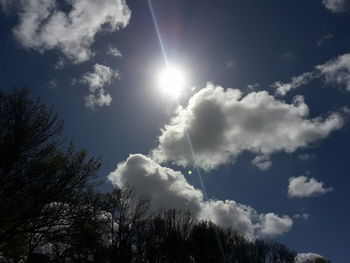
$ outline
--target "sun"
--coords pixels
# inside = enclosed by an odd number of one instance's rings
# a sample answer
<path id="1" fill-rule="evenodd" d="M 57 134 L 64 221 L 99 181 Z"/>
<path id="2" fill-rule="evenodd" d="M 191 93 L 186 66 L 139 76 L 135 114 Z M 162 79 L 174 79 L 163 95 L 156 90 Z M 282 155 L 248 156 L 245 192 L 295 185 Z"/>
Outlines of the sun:
<path id="1" fill-rule="evenodd" d="M 167 67 L 160 71 L 157 77 L 158 85 L 158 86 L 165 94 L 170 96 L 174 98 L 178 98 L 182 93 L 186 82 L 184 73 L 177 67 L 171 66 L 167 66 Z"/>

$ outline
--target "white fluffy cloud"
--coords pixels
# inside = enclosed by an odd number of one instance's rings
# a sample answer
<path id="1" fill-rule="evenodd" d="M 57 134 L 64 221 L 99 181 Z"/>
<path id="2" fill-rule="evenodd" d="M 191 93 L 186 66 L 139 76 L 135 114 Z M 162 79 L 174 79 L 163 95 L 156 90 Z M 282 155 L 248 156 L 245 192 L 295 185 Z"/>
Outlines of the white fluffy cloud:
<path id="1" fill-rule="evenodd" d="M 107 93 L 104 87 L 112 82 L 116 78 L 120 75 L 117 70 L 114 70 L 107 66 L 102 65 L 98 64 L 95 64 L 92 71 L 86 73 L 81 77 L 80 83 L 89 85 L 90 94 L 85 97 L 85 106 L 91 109 L 93 109 L 96 107 L 109 106 L 112 100 L 112 98 L 109 93 Z"/>
<path id="2" fill-rule="evenodd" d="M 267 168 L 271 165 L 266 157 L 276 152 L 283 151 L 289 153 L 326 137 L 332 132 L 342 127 L 343 119 L 339 114 L 333 113 L 324 119 L 320 117 L 308 119 L 309 110 L 302 97 L 297 95 L 291 105 L 279 100 L 265 91 L 252 92 L 243 97 L 242 92 L 236 89 L 227 89 L 209 84 L 208 86 L 195 94 L 189 101 L 187 107 L 178 109 L 176 116 L 172 118 L 169 124 L 165 125 L 159 138 L 159 146 L 152 151 L 152 157 L 159 162 L 170 161 L 178 165 L 185 166 L 191 165 L 198 166 L 206 170 L 212 169 L 222 164 L 234 161 L 236 157 L 244 151 L 248 151 L 264 157 L 252 162 L 256 164 L 261 164 L 261 168 Z M 192 145 L 192 151 L 189 146 Z"/>
<path id="3" fill-rule="evenodd" d="M 148 157 L 141 154 L 130 155 L 125 162 L 119 163 L 116 170 L 109 174 L 108 178 L 114 186 L 123 187 L 130 187 L 135 190 L 138 194 L 150 196 L 152 209 L 168 209 L 172 208 L 186 210 L 190 210 L 199 219 L 210 220 L 222 226 L 230 226 L 239 233 L 249 238 L 253 238 L 260 235 L 279 235 L 289 230 L 292 225 L 292 219 L 287 216 L 280 217 L 273 213 L 263 214 L 258 214 L 253 208 L 238 203 L 232 200 L 218 201 L 220 200 L 204 200 L 202 191 L 199 190 L 190 185 L 182 173 L 160 165 Z"/>
<path id="4" fill-rule="evenodd" d="M 289 231 L 293 223 L 293 220 L 288 216 L 286 216 L 280 217 L 273 213 L 269 213 L 261 216 L 262 220 L 262 226 L 261 233 L 264 235 L 279 235 L 285 232 Z"/>
<path id="5" fill-rule="evenodd" d="M 207 202 L 202 202 L 202 209 L 199 218 L 206 220 L 211 221 L 221 226 L 226 227 L 231 227 L 240 234 L 244 235 L 250 238 L 259 233 L 257 231 L 259 224 L 256 218 L 257 218 L 256 211 L 251 207 L 236 203 L 235 201 L 231 200 L 219 201 L 221 200 L 210 200 Z"/>
<path id="6" fill-rule="evenodd" d="M 295 259 L 295 263 L 315 263 L 317 259 L 325 259 L 324 257 L 318 254 L 314 253 L 298 253 Z"/>
<path id="7" fill-rule="evenodd" d="M 164 209 L 169 208 L 191 210 L 194 214 L 198 214 L 201 209 L 200 206 L 203 199 L 203 193 L 190 185 L 182 174 L 166 167 L 161 166 L 144 155 L 138 154 L 130 155 L 125 162 L 118 164 L 117 169 L 108 176 L 109 180 L 115 185 L 121 187 L 130 186 L 138 193 L 142 195 L 149 195 L 152 199 L 152 205 L 154 209 Z"/>
<path id="8" fill-rule="evenodd" d="M 307 197 L 325 194 L 326 193 L 332 191 L 332 188 L 326 188 L 323 186 L 323 182 L 320 182 L 313 178 L 309 178 L 305 176 L 300 176 L 298 177 L 293 177 L 289 178 L 288 193 L 289 197 Z"/>
<path id="9" fill-rule="evenodd" d="M 334 13 L 341 13 L 346 11 L 346 7 L 347 3 L 345 2 L 348 0 L 322 0 L 323 5 L 328 9 Z"/>
<path id="10" fill-rule="evenodd" d="M 13 30 L 16 38 L 25 48 L 32 49 L 42 52 L 49 50 L 56 49 L 60 50 L 66 57 L 75 63 L 79 63 L 87 60 L 94 54 L 90 48 L 94 41 L 95 35 L 102 30 L 114 31 L 127 25 L 130 18 L 130 11 L 127 6 L 125 0 L 65 0 L 64 3 L 54 0 L 20 0 L 11 2 L 13 9 L 17 10 L 19 18 L 19 23 Z M 1 3 L 3 7 L 8 7 L 10 2 L 2 0 Z"/>

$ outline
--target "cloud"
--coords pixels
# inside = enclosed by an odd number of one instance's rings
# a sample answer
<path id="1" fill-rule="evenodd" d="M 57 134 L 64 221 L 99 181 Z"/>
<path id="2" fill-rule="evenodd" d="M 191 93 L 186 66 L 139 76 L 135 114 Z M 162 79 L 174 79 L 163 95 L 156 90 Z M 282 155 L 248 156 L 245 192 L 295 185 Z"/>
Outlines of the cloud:
<path id="1" fill-rule="evenodd" d="M 278 96 L 285 96 L 290 90 L 295 89 L 303 85 L 305 85 L 315 78 L 315 74 L 312 72 L 306 72 L 299 76 L 294 77 L 292 78 L 290 83 L 275 82 L 272 86 L 272 87 L 276 88 L 276 90 L 275 94 Z"/>
<path id="2" fill-rule="evenodd" d="M 53 78 L 55 79 L 51 79 L 47 84 L 46 82 L 46 87 L 49 89 L 56 89 L 58 85 L 57 83 L 57 79 Z"/>
<path id="3" fill-rule="evenodd" d="M 109 180 L 115 185 L 122 187 L 130 186 L 138 193 L 144 195 L 149 195 L 152 199 L 152 205 L 154 209 L 164 209 L 169 208 L 190 210 L 197 215 L 201 209 L 201 202 L 203 202 L 203 196 L 202 192 L 196 189 L 188 183 L 183 174 L 166 167 L 161 166 L 144 155 L 139 154 L 130 155 L 125 162 L 118 164 L 117 169 L 108 176 Z"/>
<path id="4" fill-rule="evenodd" d="M 90 91 L 93 92 L 98 89 L 102 88 L 105 84 L 110 84 L 113 79 L 119 75 L 117 71 L 112 70 L 110 67 L 99 64 L 95 64 L 93 67 L 93 71 L 85 73 L 82 77 L 81 82 L 82 83 L 87 83 L 90 87 Z"/>
<path id="5" fill-rule="evenodd" d="M 226 62 L 226 68 L 229 69 L 233 67 L 237 66 L 237 62 L 233 61 L 234 60 L 230 60 Z"/>
<path id="6" fill-rule="evenodd" d="M 309 144 L 327 137 L 332 132 L 340 128 L 343 124 L 343 120 L 339 113 L 333 113 L 324 119 L 320 117 L 308 119 L 308 106 L 304 103 L 302 95 L 296 97 L 291 105 L 277 99 L 265 91 L 252 92 L 243 97 L 241 91 L 236 89 L 225 89 L 221 87 L 208 84 L 206 88 L 199 91 L 191 97 L 186 108 L 179 107 L 175 115 L 168 124 L 164 126 L 158 139 L 159 143 L 158 147 L 151 152 L 152 158 L 160 163 L 169 161 L 181 166 L 197 166 L 207 170 L 213 169 L 222 164 L 232 162 L 244 151 L 248 151 L 258 155 L 268 156 L 273 153 L 282 151 L 290 153 Z M 261 158 L 252 162 L 267 168 L 270 164 L 266 158 L 263 163 Z"/>
<path id="7" fill-rule="evenodd" d="M 328 192 L 332 191 L 332 188 L 324 188 L 323 186 L 323 182 L 319 182 L 315 179 L 313 178 L 309 178 L 305 176 L 301 176 L 297 177 L 293 177 L 289 178 L 288 192 L 288 196 L 292 198 L 295 197 L 300 197 L 298 198 L 320 195 L 324 194 Z"/>
<path id="8" fill-rule="evenodd" d="M 12 4 L 12 0 L 0 0 L 0 10 L 4 12 L 9 12 Z"/>
<path id="9" fill-rule="evenodd" d="M 255 83 L 253 84 L 248 84 L 247 86 L 247 90 L 250 92 L 258 90 L 260 88 L 260 84 L 259 83 Z"/>
<path id="10" fill-rule="evenodd" d="M 202 210 L 199 217 L 204 220 L 212 221 L 218 225 L 225 227 L 231 227 L 240 234 L 244 235 L 250 238 L 257 234 L 257 230 L 258 224 L 256 217 L 257 217 L 256 212 L 253 208 L 240 204 L 239 204 L 232 200 L 227 200 L 223 201 L 219 200 L 210 200 L 207 202 L 203 202 L 202 206 Z"/>
<path id="11" fill-rule="evenodd" d="M 308 84 L 315 79 L 323 79 L 327 84 L 340 87 L 346 90 L 346 91 L 350 91 L 350 53 L 342 55 L 323 64 L 317 65 L 313 71 L 304 73 L 298 76 L 292 77 L 290 83 L 276 82 L 271 86 L 276 88 L 275 95 L 278 96 L 285 96 L 288 92 L 292 90 Z"/>
<path id="12" fill-rule="evenodd" d="M 342 13 L 346 11 L 346 9 L 347 5 L 346 0 L 322 0 L 322 4 L 329 10 L 334 13 Z"/>
<path id="13" fill-rule="evenodd" d="M 293 215 L 293 218 L 296 219 L 301 219 L 306 220 L 311 216 L 307 213 L 302 213 L 304 214 L 297 214 Z"/>
<path id="14" fill-rule="evenodd" d="M 90 94 L 85 97 L 85 106 L 90 109 L 94 109 L 97 107 L 109 106 L 111 104 L 112 98 L 110 94 L 105 92 L 104 89 L 101 89 L 99 90 L 93 94 Z"/>
<path id="15" fill-rule="evenodd" d="M 320 47 L 331 41 L 333 38 L 334 40 L 334 35 L 330 34 L 325 34 L 327 35 L 323 35 L 317 42 L 317 45 Z"/>
<path id="16" fill-rule="evenodd" d="M 264 155 L 259 155 L 261 156 L 257 156 L 252 160 L 252 164 L 256 166 L 261 170 L 263 171 L 267 170 L 271 167 L 272 163 L 269 159 L 271 157 Z"/>
<path id="17" fill-rule="evenodd" d="M 295 263 L 315 263 L 317 259 L 323 259 L 327 260 L 324 257 L 318 254 L 312 253 L 298 253 L 295 259 Z"/>
<path id="18" fill-rule="evenodd" d="M 305 154 L 300 154 L 299 157 L 300 160 L 306 162 L 304 161 L 313 160 L 317 158 L 317 155 L 312 153 L 303 153 Z"/>
<path id="19" fill-rule="evenodd" d="M 95 54 L 91 49 L 96 34 L 101 31 L 114 31 L 127 26 L 130 18 L 130 11 L 127 6 L 125 0 L 79 0 L 71 1 L 67 0 L 63 3 L 55 0 L 20 0 L 12 2 L 13 9 L 17 11 L 19 18 L 19 23 L 13 30 L 15 36 L 19 43 L 26 48 L 35 50 L 42 53 L 49 50 L 56 49 L 60 50 L 66 57 L 75 63 L 79 63 L 87 60 Z M 8 1 L 1 0 L 2 6 L 9 6 Z"/>
<path id="20" fill-rule="evenodd" d="M 280 217 L 273 213 L 269 213 L 261 216 L 262 222 L 262 226 L 261 233 L 264 235 L 268 235 L 272 236 L 276 235 L 280 235 L 284 233 L 290 231 L 288 230 L 292 227 L 293 221 L 289 216 L 286 216 Z"/>
<path id="21" fill-rule="evenodd" d="M 92 71 L 85 73 L 80 80 L 80 83 L 88 85 L 90 94 L 85 97 L 85 106 L 93 110 L 96 107 L 109 106 L 112 100 L 112 98 L 109 93 L 107 93 L 104 87 L 112 82 L 116 78 L 120 76 L 117 70 L 114 70 L 107 66 L 102 65 L 98 64 L 95 64 Z"/>
<path id="22" fill-rule="evenodd" d="M 316 69 L 319 70 L 322 75 L 325 79 L 326 83 L 331 84 L 337 85 L 344 88 L 348 91 L 350 91 L 350 53 L 339 56 L 338 58 L 331 60 L 326 63 L 322 65 L 317 66 Z"/>
<path id="23" fill-rule="evenodd" d="M 297 59 L 297 57 L 294 53 L 290 52 L 287 52 L 283 54 L 283 57 L 286 61 L 291 62 Z"/>
<path id="24" fill-rule="evenodd" d="M 122 187 L 131 187 L 137 193 L 143 195 L 151 196 L 151 208 L 156 211 L 158 209 L 176 209 L 189 210 L 199 219 L 212 221 L 219 225 L 227 227 L 230 226 L 232 229 L 249 238 L 253 238 L 262 235 L 279 235 L 289 230 L 292 225 L 292 219 L 287 216 L 280 217 L 272 213 L 264 214 L 258 214 L 253 208 L 238 203 L 232 200 L 227 200 L 223 201 L 217 200 L 204 200 L 202 191 L 197 189 L 190 185 L 182 173 L 166 167 L 162 166 L 150 158 L 141 154 L 134 154 L 129 156 L 125 162 L 119 163 L 116 170 L 109 174 L 108 178 L 114 186 Z"/>
<path id="25" fill-rule="evenodd" d="M 121 53 L 117 48 L 110 45 L 109 45 L 107 50 L 107 54 L 110 55 L 117 57 L 121 57 L 122 55 Z"/>

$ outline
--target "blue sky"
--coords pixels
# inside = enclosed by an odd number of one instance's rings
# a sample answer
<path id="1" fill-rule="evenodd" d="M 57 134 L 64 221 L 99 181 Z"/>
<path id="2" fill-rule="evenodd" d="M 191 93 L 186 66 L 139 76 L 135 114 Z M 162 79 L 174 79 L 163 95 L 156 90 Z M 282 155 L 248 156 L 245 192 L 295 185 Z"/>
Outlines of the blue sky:
<path id="1" fill-rule="evenodd" d="M 92 156 L 101 156 L 103 165 L 99 174 L 104 183 L 100 190 L 111 190 L 112 184 L 122 187 L 128 184 L 141 194 L 152 196 L 153 208 L 175 208 L 190 209 L 198 218 L 211 220 L 223 226 L 230 226 L 249 238 L 261 237 L 278 240 L 301 253 L 317 253 L 337 262 L 345 262 L 347 256 L 350 212 L 348 204 L 350 180 L 348 176 L 349 136 L 350 61 L 350 9 L 345 0 L 276 1 L 236 0 L 211 1 L 207 0 L 137 0 L 133 1 L 101 0 L 98 5 L 93 0 L 65 1 L 13 1 L 0 0 L 1 12 L 0 68 L 2 79 L 1 89 L 7 91 L 13 87 L 25 85 L 55 109 L 65 122 L 65 136 L 72 139 L 78 148 L 86 148 Z M 165 91 L 170 87 L 159 87 L 157 80 L 160 71 L 168 66 L 184 71 L 186 82 L 178 98 Z"/>

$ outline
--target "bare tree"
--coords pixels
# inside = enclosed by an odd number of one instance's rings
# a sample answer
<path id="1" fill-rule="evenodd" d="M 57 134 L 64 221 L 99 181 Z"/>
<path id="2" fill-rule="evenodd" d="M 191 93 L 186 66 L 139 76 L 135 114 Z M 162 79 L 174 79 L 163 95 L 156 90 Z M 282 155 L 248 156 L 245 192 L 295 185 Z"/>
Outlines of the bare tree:
<path id="1" fill-rule="evenodd" d="M 27 89 L 15 89 L 11 94 L 0 93 L 0 221 L 0 248 L 3 255 L 7 253 L 18 254 L 18 248 L 23 249 L 23 243 L 28 242 L 29 237 L 55 226 L 61 218 L 63 209 L 47 209 L 52 204 L 70 204 L 70 208 L 77 205 L 80 197 L 90 184 L 90 179 L 94 178 L 96 171 L 100 165 L 99 160 L 92 158 L 87 160 L 87 154 L 84 150 L 76 151 L 72 144 L 64 147 L 59 137 L 63 129 L 63 122 L 58 119 L 56 114 L 37 99 L 32 99 Z"/>

